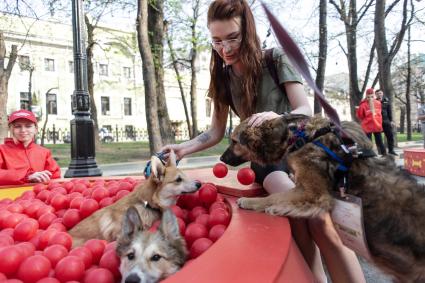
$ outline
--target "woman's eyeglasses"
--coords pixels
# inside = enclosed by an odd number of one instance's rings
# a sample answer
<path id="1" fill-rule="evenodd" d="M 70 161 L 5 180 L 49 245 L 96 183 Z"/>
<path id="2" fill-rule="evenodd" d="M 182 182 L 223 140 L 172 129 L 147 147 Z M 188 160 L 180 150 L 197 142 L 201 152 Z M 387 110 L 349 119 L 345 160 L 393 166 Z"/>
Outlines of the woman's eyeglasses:
<path id="1" fill-rule="evenodd" d="M 215 40 L 211 41 L 211 44 L 213 48 L 217 51 L 220 51 L 225 47 L 233 49 L 239 47 L 242 39 L 240 38 L 236 38 L 232 39 L 216 41 Z"/>

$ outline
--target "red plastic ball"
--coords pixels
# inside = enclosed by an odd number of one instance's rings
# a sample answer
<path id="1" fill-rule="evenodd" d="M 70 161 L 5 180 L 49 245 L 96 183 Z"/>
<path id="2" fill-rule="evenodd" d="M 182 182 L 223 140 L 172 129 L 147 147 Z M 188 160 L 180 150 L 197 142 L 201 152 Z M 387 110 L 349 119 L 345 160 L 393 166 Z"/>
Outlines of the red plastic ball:
<path id="1" fill-rule="evenodd" d="M 230 221 L 230 215 L 224 210 L 220 209 L 216 209 L 211 212 L 210 217 L 208 221 L 208 227 L 212 227 L 219 224 L 225 225 L 227 227 Z"/>
<path id="2" fill-rule="evenodd" d="M 90 283 L 94 282 L 99 283 L 113 283 L 115 282 L 114 277 L 111 271 L 105 268 L 94 268 L 93 270 L 87 271 L 85 276 L 84 277 L 84 283 Z"/>
<path id="3" fill-rule="evenodd" d="M 204 205 L 205 206 L 209 207 L 210 205 L 216 201 L 217 197 L 217 189 L 214 185 L 210 184 L 205 184 L 200 188 L 199 193 L 199 198 Z"/>
<path id="4" fill-rule="evenodd" d="M 22 261 L 25 259 L 21 251 L 18 247 L 13 246 L 10 246 L 0 249 L 0 272 L 6 275 L 11 275 L 15 273 L 18 269 Z"/>
<path id="5" fill-rule="evenodd" d="M 62 245 L 56 244 L 46 248 L 43 252 L 43 255 L 47 258 L 48 258 L 51 263 L 52 267 L 54 268 L 59 261 L 63 258 L 68 255 L 68 250 Z"/>
<path id="6" fill-rule="evenodd" d="M 69 209 L 64 213 L 63 218 L 63 224 L 64 224 L 66 228 L 70 229 L 76 225 L 81 219 L 80 213 L 78 209 Z"/>
<path id="7" fill-rule="evenodd" d="M 210 239 L 206 238 L 200 238 L 196 240 L 195 240 L 192 245 L 190 249 L 189 258 L 196 258 L 208 249 L 213 243 Z"/>
<path id="8" fill-rule="evenodd" d="M 228 170 L 227 166 L 223 163 L 217 163 L 213 168 L 213 174 L 218 178 L 223 178 L 227 175 L 228 171 Z"/>
<path id="9" fill-rule="evenodd" d="M 120 264 L 120 259 L 117 255 L 114 248 L 110 250 L 105 252 L 102 256 L 99 262 L 99 266 L 108 270 L 112 273 L 114 277 L 118 279 L 121 275 L 120 274 L 119 268 Z"/>
<path id="10" fill-rule="evenodd" d="M 57 263 L 57 264 L 55 268 L 55 277 L 62 282 L 73 281 L 71 280 L 79 281 L 83 278 L 85 269 L 85 266 L 83 260 L 75 256 L 67 256 L 63 258 Z"/>
<path id="11" fill-rule="evenodd" d="M 34 219 L 30 218 L 22 220 L 20 223 L 19 222 L 16 226 L 14 230 L 14 234 L 13 236 L 16 241 L 27 241 L 31 239 L 36 234 L 38 227 L 39 229 L 39 223 Z"/>
<path id="12" fill-rule="evenodd" d="M 222 236 L 226 229 L 226 226 L 221 224 L 219 224 L 212 227 L 211 228 L 209 232 L 209 239 L 210 239 L 214 242 L 216 241 Z"/>
<path id="13" fill-rule="evenodd" d="M 91 251 L 86 247 L 82 246 L 83 247 L 78 247 L 71 250 L 69 253 L 70 256 L 75 256 L 83 260 L 86 270 L 92 266 L 93 258 Z"/>
<path id="14" fill-rule="evenodd" d="M 92 252 L 93 258 L 93 264 L 97 264 L 99 261 L 105 249 L 106 244 L 102 241 L 97 239 L 91 239 L 87 241 L 86 242 L 84 245 L 86 247 Z"/>
<path id="15" fill-rule="evenodd" d="M 243 185 L 249 185 L 255 182 L 255 175 L 254 171 L 250 168 L 243 168 L 238 170 L 237 177 L 238 181 Z"/>
<path id="16" fill-rule="evenodd" d="M 208 236 L 208 232 L 207 228 L 203 225 L 198 223 L 191 223 L 186 229 L 185 234 L 185 238 L 188 245 L 189 246 L 191 246 L 193 242 L 197 239 L 202 238 L 204 238 Z"/>
<path id="17" fill-rule="evenodd" d="M 93 199 L 86 199 L 82 201 L 80 208 L 80 212 L 81 218 L 85 218 L 89 216 L 97 210 L 99 209 L 99 205 L 97 201 Z"/>
<path id="18" fill-rule="evenodd" d="M 37 282 L 38 280 L 48 276 L 51 269 L 51 264 L 49 260 L 42 255 L 36 255 L 29 257 L 23 261 L 18 270 L 17 275 L 18 278 L 25 282 Z"/>

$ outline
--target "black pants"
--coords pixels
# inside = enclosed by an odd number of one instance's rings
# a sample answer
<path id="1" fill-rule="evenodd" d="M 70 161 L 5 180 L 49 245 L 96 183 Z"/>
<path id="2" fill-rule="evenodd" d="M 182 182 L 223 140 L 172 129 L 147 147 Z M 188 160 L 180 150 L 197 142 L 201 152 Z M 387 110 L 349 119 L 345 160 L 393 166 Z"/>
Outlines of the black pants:
<path id="1" fill-rule="evenodd" d="M 374 133 L 373 133 L 375 141 L 378 151 L 379 154 L 384 155 L 386 154 L 386 150 L 382 140 L 382 137 L 380 132 L 376 132 Z M 372 140 L 372 133 L 367 133 L 368 138 L 371 140 Z"/>
<path id="2" fill-rule="evenodd" d="M 384 121 L 382 125 L 383 125 L 383 129 L 387 142 L 388 146 L 388 150 L 389 152 L 393 152 L 394 150 L 394 138 L 392 126 L 390 121 Z"/>

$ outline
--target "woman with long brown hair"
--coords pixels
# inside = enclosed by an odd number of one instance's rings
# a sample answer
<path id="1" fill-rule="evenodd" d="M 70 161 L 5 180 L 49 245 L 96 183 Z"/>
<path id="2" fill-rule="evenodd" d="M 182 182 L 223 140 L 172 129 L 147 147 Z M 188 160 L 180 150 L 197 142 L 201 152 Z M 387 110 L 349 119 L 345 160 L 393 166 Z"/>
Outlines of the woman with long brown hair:
<path id="1" fill-rule="evenodd" d="M 266 54 L 261 48 L 259 39 L 257 35 L 254 18 L 249 6 L 245 0 L 216 0 L 210 4 L 208 12 L 208 26 L 211 36 L 212 52 L 210 66 L 211 78 L 208 95 L 212 98 L 214 105 L 211 127 L 205 132 L 193 139 L 183 143 L 164 146 L 163 151 L 173 149 L 179 160 L 186 155 L 211 147 L 221 141 L 225 133 L 229 109 L 233 110 L 242 120 L 249 118 L 249 125 L 256 126 L 267 120 L 274 119 L 287 112 L 312 116 L 312 111 L 302 84 L 302 79 L 289 63 L 284 53 L 279 49 L 274 49 L 269 53 L 274 67 L 270 67 L 267 63 Z M 341 242 L 333 226 L 329 215 L 325 215 L 313 221 L 291 220 L 294 237 L 303 253 L 318 282 L 326 282 L 326 278 L 321 261 L 320 254 L 310 235 L 310 229 L 314 238 L 321 248 L 327 249 L 324 255 L 334 282 L 360 282 L 364 281 L 360 266 L 354 254 L 345 248 Z M 285 163 L 277 165 L 262 166 L 255 164 L 250 164 L 256 174 L 256 182 L 260 183 L 270 193 L 279 192 L 293 188 L 294 184 L 285 172 Z"/>

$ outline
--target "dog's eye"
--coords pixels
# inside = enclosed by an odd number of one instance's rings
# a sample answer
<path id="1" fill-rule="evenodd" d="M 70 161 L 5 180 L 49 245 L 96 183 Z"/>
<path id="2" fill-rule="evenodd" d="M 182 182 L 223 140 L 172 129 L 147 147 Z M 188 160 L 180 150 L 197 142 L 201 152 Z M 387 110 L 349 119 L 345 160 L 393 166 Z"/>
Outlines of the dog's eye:
<path id="1" fill-rule="evenodd" d="M 134 260 L 135 256 L 136 255 L 132 252 L 128 254 L 127 255 L 128 260 Z"/>
<path id="2" fill-rule="evenodd" d="M 174 181 L 178 183 L 182 182 L 182 178 L 180 176 Z"/>
<path id="3" fill-rule="evenodd" d="M 162 257 L 158 254 L 154 254 L 150 259 L 152 261 L 159 261 Z"/>

